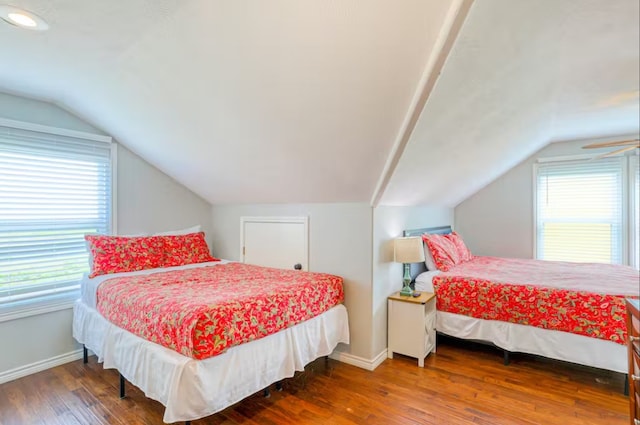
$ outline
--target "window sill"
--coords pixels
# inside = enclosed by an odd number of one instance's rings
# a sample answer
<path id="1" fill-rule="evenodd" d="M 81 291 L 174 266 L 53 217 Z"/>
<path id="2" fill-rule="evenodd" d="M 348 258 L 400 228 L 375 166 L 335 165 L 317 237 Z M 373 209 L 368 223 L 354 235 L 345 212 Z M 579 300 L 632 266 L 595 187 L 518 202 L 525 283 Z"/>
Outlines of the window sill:
<path id="1" fill-rule="evenodd" d="M 2 322 L 14 320 L 48 313 L 72 308 L 74 303 L 80 296 L 80 291 L 74 291 L 63 294 L 57 294 L 23 301 L 4 304 L 0 304 L 0 323 Z"/>

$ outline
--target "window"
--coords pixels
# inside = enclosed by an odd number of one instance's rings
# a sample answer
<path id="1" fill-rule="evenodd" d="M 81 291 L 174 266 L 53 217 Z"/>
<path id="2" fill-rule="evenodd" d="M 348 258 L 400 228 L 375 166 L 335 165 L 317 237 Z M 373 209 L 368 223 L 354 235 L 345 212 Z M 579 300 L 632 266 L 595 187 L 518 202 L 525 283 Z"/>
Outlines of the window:
<path id="1" fill-rule="evenodd" d="M 625 157 L 612 157 L 594 160 L 554 161 L 538 163 L 536 173 L 536 258 L 545 260 L 626 264 L 636 264 L 633 253 L 637 252 L 638 240 L 637 231 L 638 227 L 637 196 L 633 196 L 635 183 L 626 178 L 628 170 L 637 174 L 637 159 Z"/>
<path id="2" fill-rule="evenodd" d="M 111 229 L 111 147 L 110 138 L 23 124 L 11 126 L 0 123 L 0 308 L 21 305 L 32 305 L 37 301 L 76 298 L 82 274 L 88 272 L 88 255 L 85 248 L 84 233 L 109 233 Z"/>
<path id="3" fill-rule="evenodd" d="M 592 161 L 572 161 L 552 162 L 540 164 L 537 171 L 537 258 L 546 260 L 613 263 L 623 263 L 622 226 L 622 158 L 611 158 Z"/>

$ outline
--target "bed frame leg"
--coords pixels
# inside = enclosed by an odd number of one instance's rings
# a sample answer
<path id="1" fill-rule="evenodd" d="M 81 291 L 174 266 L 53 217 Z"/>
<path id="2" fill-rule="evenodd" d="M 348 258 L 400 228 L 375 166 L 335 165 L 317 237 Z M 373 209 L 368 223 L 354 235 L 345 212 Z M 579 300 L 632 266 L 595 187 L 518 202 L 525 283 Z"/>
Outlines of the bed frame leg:
<path id="1" fill-rule="evenodd" d="M 84 344 L 83 345 L 83 363 L 86 364 L 88 363 L 88 350 Z"/>
<path id="2" fill-rule="evenodd" d="M 507 366 L 510 364 L 510 352 L 506 350 L 503 350 L 503 353 L 504 365 Z"/>
<path id="3" fill-rule="evenodd" d="M 119 380 L 120 384 L 120 399 L 126 398 L 125 397 L 125 378 L 120 374 Z"/>
<path id="4" fill-rule="evenodd" d="M 263 395 L 265 398 L 269 398 L 270 396 L 270 391 L 269 387 L 266 387 L 263 391 Z"/>
<path id="5" fill-rule="evenodd" d="M 275 387 L 277 391 L 282 391 L 283 389 L 283 383 L 282 381 L 278 381 L 277 383 L 276 381 Z"/>
<path id="6" fill-rule="evenodd" d="M 627 374 L 625 374 L 624 390 L 624 394 L 625 396 L 629 396 L 629 375 Z"/>

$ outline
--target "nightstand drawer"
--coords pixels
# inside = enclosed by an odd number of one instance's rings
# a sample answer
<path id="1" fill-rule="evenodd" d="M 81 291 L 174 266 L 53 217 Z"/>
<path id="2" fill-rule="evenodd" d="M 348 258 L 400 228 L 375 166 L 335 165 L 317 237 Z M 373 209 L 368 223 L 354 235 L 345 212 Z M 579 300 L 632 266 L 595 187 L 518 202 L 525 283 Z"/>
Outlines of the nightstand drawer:
<path id="1" fill-rule="evenodd" d="M 419 324 L 424 323 L 425 311 L 424 305 L 417 304 L 407 305 L 392 301 L 389 304 L 389 345 L 393 347 L 395 352 L 411 355 L 425 350 L 426 346 L 425 332 L 415 332 L 414 329 L 419 329 Z M 418 347 L 423 345 L 421 351 Z"/>

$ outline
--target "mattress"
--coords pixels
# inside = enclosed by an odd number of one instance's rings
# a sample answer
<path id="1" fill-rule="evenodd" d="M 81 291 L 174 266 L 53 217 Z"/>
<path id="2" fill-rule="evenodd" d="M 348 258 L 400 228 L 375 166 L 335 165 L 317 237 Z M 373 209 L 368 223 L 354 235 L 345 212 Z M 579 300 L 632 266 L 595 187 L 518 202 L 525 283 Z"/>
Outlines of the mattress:
<path id="1" fill-rule="evenodd" d="M 433 277 L 441 273 L 438 269 L 434 271 L 427 271 L 420 274 L 415 278 L 415 290 L 419 292 L 427 292 L 434 293 L 433 281 Z"/>
<path id="2" fill-rule="evenodd" d="M 437 298 L 437 307 L 440 311 L 469 316 L 481 319 L 508 322 L 567 332 L 624 344 L 626 339 L 624 296 L 638 296 L 638 272 L 631 267 L 605 264 L 589 264 L 489 257 L 476 257 L 472 260 L 455 266 L 448 271 L 435 275 L 432 280 Z"/>
<path id="3" fill-rule="evenodd" d="M 186 270 L 205 266 L 210 267 L 231 262 L 227 260 L 219 260 L 221 261 L 193 264 L 163 268 L 150 269 L 138 271 L 100 275 L 93 278 L 89 278 L 88 275 L 84 275 L 81 281 L 81 301 L 95 310 L 97 306 L 96 297 L 98 287 L 103 281 L 118 277 L 147 275 L 164 271 L 181 270 Z"/>
<path id="4" fill-rule="evenodd" d="M 463 339 L 490 342 L 500 348 L 512 352 L 523 352 L 608 370 L 625 373 L 627 366 L 627 354 L 625 346 L 605 340 L 559 331 L 540 328 L 514 323 L 479 319 L 468 316 L 445 312 L 436 311 L 436 330 L 441 333 Z M 428 271 L 417 276 L 415 282 L 415 291 L 434 292 L 432 280 L 441 271 Z"/>
<path id="5" fill-rule="evenodd" d="M 625 373 L 627 368 L 627 358 L 626 347 L 621 344 L 603 339 L 563 331 L 555 330 L 496 320 L 489 320 L 437 310 L 436 315 L 436 328 L 438 332 L 458 338 L 472 340 L 489 342 L 507 351 L 529 353 L 555 359 L 618 372 Z M 435 270 L 422 273 L 415 278 L 415 291 L 434 292 L 433 279 L 443 272 Z M 633 276 L 634 270 L 625 267 L 624 273 Z"/>
<path id="6" fill-rule="evenodd" d="M 261 338 L 314 317 L 342 302 L 344 298 L 342 277 L 329 274 L 278 269 L 233 262 L 211 267 L 200 267 L 183 270 L 174 270 L 142 275 L 117 277 L 103 281 L 97 288 L 97 311 L 113 324 L 143 338 L 176 351 L 188 357 L 202 359 L 217 355 L 233 346 Z"/>

